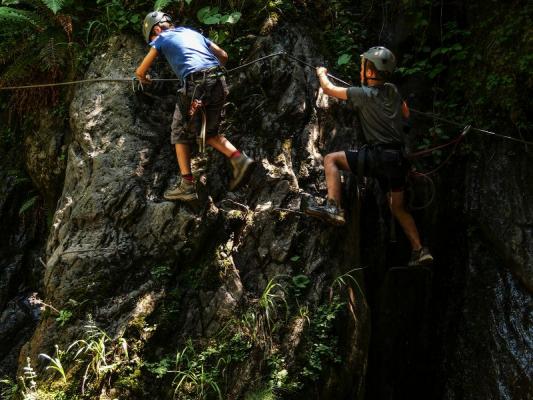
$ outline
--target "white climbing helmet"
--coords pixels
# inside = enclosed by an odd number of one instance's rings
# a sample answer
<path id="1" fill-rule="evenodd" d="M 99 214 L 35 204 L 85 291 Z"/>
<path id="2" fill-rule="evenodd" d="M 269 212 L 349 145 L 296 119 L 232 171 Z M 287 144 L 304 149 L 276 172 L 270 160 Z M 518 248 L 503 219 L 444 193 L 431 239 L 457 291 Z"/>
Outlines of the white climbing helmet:
<path id="1" fill-rule="evenodd" d="M 150 34 L 154 26 L 160 23 L 165 22 L 172 22 L 172 19 L 170 15 L 159 11 L 153 11 L 148 13 L 145 18 L 142 26 L 143 36 L 148 44 L 150 41 Z"/>
<path id="2" fill-rule="evenodd" d="M 396 66 L 396 58 L 392 52 L 388 49 L 382 46 L 374 46 L 369 49 L 364 53 L 360 55 L 364 59 L 372 62 L 377 70 L 381 72 L 385 72 L 391 74 L 394 70 Z"/>

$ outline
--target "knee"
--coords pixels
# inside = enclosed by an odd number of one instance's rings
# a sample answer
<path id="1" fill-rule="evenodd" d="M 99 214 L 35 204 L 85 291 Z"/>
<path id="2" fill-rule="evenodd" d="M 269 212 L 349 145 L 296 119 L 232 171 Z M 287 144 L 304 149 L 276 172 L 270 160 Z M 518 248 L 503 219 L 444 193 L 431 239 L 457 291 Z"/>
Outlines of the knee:
<path id="1" fill-rule="evenodd" d="M 324 167 L 326 168 L 330 168 L 334 166 L 336 166 L 336 158 L 334 153 L 328 153 L 324 158 Z"/>

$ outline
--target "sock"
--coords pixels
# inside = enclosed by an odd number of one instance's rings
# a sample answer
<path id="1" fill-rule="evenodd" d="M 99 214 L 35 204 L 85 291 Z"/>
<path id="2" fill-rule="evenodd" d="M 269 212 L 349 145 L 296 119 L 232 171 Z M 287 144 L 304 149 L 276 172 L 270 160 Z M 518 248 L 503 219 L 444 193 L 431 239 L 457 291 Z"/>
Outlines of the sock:
<path id="1" fill-rule="evenodd" d="M 183 173 L 182 178 L 185 180 L 189 182 L 194 182 L 194 178 L 192 174 L 190 173 L 188 174 L 184 174 Z"/>
<path id="2" fill-rule="evenodd" d="M 241 154 L 242 153 L 238 150 L 234 151 L 230 156 L 230 158 L 232 158 L 239 157 Z"/>

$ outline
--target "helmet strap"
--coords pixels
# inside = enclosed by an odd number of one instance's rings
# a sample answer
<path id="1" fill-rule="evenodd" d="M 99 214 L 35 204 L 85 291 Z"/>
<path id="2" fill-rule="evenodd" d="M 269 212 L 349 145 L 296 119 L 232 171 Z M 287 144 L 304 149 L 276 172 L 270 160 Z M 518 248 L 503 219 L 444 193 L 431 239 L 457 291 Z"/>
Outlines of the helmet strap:
<path id="1" fill-rule="evenodd" d="M 362 59 L 364 60 L 363 67 L 363 85 L 368 86 L 368 80 L 366 75 L 367 71 L 367 59 L 365 58 Z"/>
<path id="2" fill-rule="evenodd" d="M 382 81 L 384 80 L 380 78 L 382 77 L 367 77 L 366 73 L 367 71 L 367 64 L 368 60 L 365 58 L 362 59 L 364 60 L 363 67 L 363 85 L 368 86 L 368 81 Z"/>

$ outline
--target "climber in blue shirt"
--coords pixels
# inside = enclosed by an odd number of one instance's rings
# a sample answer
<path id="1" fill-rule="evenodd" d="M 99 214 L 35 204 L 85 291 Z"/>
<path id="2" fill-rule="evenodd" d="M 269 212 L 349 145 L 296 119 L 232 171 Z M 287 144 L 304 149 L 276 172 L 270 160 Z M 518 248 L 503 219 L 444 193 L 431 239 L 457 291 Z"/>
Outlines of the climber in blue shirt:
<path id="1" fill-rule="evenodd" d="M 144 40 L 152 47 L 134 73 L 141 83 L 149 83 L 150 79 L 147 73 L 156 57 L 160 54 L 164 55 L 172 69 L 182 82 L 182 89 L 179 91 L 171 128 L 171 143 L 175 145 L 175 149 L 182 180 L 177 186 L 164 192 L 164 199 L 190 201 L 198 198 L 194 179 L 191 168 L 191 145 L 195 143 L 203 131 L 205 135 L 205 142 L 229 158 L 232 166 L 233 177 L 230 181 L 229 190 L 235 190 L 247 180 L 255 164 L 253 160 L 235 148 L 219 131 L 222 110 L 228 91 L 221 66 L 225 64 L 228 58 L 227 53 L 210 40 L 192 29 L 173 26 L 171 17 L 165 13 L 154 11 L 146 16 L 143 23 Z"/>

